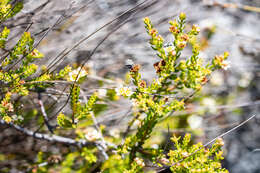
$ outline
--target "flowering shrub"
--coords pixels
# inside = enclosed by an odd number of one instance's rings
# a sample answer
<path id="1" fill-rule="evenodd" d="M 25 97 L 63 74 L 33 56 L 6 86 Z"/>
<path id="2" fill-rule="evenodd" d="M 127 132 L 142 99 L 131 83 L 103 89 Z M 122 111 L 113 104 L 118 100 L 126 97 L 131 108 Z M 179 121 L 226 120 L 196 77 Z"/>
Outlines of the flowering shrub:
<path id="1" fill-rule="evenodd" d="M 65 152 L 62 157 L 53 155 L 48 157 L 39 151 L 36 165 L 31 167 L 30 172 L 47 172 L 51 170 L 61 172 L 89 172 L 97 170 L 103 172 L 123 172 L 128 173 L 143 172 L 150 163 L 155 169 L 169 168 L 173 172 L 229 172 L 221 166 L 220 162 L 223 158 L 221 148 L 224 144 L 221 138 L 210 148 L 206 148 L 201 143 L 190 145 L 191 135 L 187 134 L 180 143 L 180 137 L 175 136 L 170 139 L 175 143 L 175 149 L 170 150 L 166 155 L 162 149 L 145 148 L 144 145 L 151 136 L 153 130 L 160 119 L 175 111 L 183 110 L 189 97 L 177 98 L 176 94 L 182 94 L 184 89 L 190 89 L 192 95 L 200 90 L 208 80 L 211 73 L 220 68 L 226 69 L 230 66 L 227 60 L 228 53 L 216 56 L 209 62 L 203 62 L 199 55 L 200 48 L 196 38 L 200 31 L 198 25 L 193 25 L 190 31 L 185 30 L 186 15 L 182 12 L 178 19 L 169 22 L 169 31 L 175 39 L 170 46 L 165 47 L 164 39 L 153 26 L 149 18 L 144 19 L 145 28 L 150 38 L 150 45 L 160 59 L 154 65 L 157 77 L 149 84 L 143 80 L 140 71 L 141 66 L 137 64 L 130 65 L 130 74 L 134 87 L 124 86 L 108 90 L 100 89 L 87 98 L 82 92 L 81 85 L 89 73 L 83 66 L 75 69 L 68 66 L 55 73 L 48 72 L 45 67 L 41 67 L 41 76 L 37 66 L 34 61 L 45 56 L 35 48 L 34 41 L 29 32 L 25 32 L 17 43 L 9 53 L 1 58 L 0 71 L 0 78 L 2 91 L 0 109 L 1 122 L 35 138 L 77 146 L 77 149 Z M 98 101 L 114 100 L 116 95 L 130 99 L 133 104 L 132 120 L 128 124 L 127 132 L 116 135 L 108 135 L 104 126 L 100 126 L 96 121 L 96 114 L 101 109 Z M 63 134 L 60 130 L 73 131 L 75 139 L 60 136 L 32 132 L 19 126 L 25 124 L 23 117 L 27 114 L 21 111 L 21 102 L 17 101 L 17 97 L 26 97 L 32 92 L 36 92 L 44 123 L 51 133 Z M 70 84 L 69 96 L 71 112 L 60 112 L 56 117 L 57 126 L 50 125 L 48 117 L 41 99 L 41 95 L 46 89 L 54 87 L 52 84 L 58 81 Z M 0 19 L 4 20 L 18 12 L 22 5 L 15 6 L 15 13 L 9 13 L 11 8 L 10 1 L 1 1 Z M 10 30 L 5 27 L 0 33 L 0 47 L 4 49 Z M 180 59 L 182 50 L 188 45 L 192 47 L 192 56 L 184 60 Z M 128 132 L 137 121 L 138 123 L 137 130 L 133 133 Z"/>

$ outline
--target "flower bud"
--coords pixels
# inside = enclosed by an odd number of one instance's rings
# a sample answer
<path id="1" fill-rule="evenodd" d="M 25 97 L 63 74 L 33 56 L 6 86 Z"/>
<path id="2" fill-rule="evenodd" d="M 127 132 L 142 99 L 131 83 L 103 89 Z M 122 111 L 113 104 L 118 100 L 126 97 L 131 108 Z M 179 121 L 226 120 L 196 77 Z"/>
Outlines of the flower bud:
<path id="1" fill-rule="evenodd" d="M 186 18 L 186 14 L 182 12 L 181 12 L 179 16 L 180 20 L 185 20 Z"/>
<path id="2" fill-rule="evenodd" d="M 225 59 L 229 56 L 229 52 L 224 52 L 224 59 Z"/>
<path id="3" fill-rule="evenodd" d="M 177 43 L 177 47 L 181 49 L 185 48 L 186 46 L 186 41 L 180 41 Z"/>
<path id="4" fill-rule="evenodd" d="M 142 80 L 139 85 L 141 86 L 139 87 L 145 88 L 146 86 L 146 82 L 143 80 Z"/>
<path id="5" fill-rule="evenodd" d="M 139 71 L 141 67 L 142 66 L 138 64 L 134 64 L 136 65 L 133 65 L 130 71 L 130 72 L 134 72 L 135 73 Z"/>
<path id="6" fill-rule="evenodd" d="M 157 36 L 155 35 L 159 32 L 155 29 L 151 29 L 150 31 L 149 29 L 149 34 L 152 36 Z"/>
<path id="7" fill-rule="evenodd" d="M 178 28 L 175 26 L 170 26 L 169 31 L 175 34 L 180 32 Z"/>
<path id="8" fill-rule="evenodd" d="M 216 141 L 216 144 L 220 146 L 223 146 L 224 144 L 224 142 L 222 138 L 218 138 Z"/>
<path id="9" fill-rule="evenodd" d="M 146 16 L 143 20 L 145 24 L 149 24 L 150 23 L 150 19 L 147 17 Z"/>
<path id="10" fill-rule="evenodd" d="M 184 41 L 188 41 L 189 40 L 189 36 L 187 34 L 183 34 L 181 37 L 182 40 Z"/>

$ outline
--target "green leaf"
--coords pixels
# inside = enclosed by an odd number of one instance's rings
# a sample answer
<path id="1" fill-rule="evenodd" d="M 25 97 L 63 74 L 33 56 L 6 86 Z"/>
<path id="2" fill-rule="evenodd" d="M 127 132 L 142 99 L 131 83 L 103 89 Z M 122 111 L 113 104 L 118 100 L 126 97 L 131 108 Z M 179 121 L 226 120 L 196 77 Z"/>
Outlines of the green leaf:
<path id="1" fill-rule="evenodd" d="M 10 30 L 5 27 L 1 33 L 0 36 L 0 48 L 5 48 L 5 44 L 8 36 L 10 32 Z"/>
<path id="2" fill-rule="evenodd" d="M 71 128 L 73 125 L 71 120 L 62 113 L 60 113 L 57 118 L 57 123 L 60 127 L 67 128 Z"/>

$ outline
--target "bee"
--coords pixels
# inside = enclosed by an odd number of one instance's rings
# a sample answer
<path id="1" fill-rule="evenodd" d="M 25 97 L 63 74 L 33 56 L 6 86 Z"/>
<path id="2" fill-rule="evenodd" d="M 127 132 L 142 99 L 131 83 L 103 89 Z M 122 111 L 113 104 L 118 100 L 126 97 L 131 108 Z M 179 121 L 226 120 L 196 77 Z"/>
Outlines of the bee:
<path id="1" fill-rule="evenodd" d="M 128 58 L 125 62 L 125 66 L 129 69 L 133 69 L 132 68 L 134 64 L 133 60 L 129 59 Z"/>

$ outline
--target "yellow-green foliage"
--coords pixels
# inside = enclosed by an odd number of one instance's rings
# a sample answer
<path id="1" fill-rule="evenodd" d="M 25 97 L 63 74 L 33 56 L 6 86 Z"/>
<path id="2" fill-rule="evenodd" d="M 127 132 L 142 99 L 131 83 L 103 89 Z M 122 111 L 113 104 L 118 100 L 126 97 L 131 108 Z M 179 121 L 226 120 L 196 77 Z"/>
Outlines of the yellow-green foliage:
<path id="1" fill-rule="evenodd" d="M 130 74 L 135 89 L 125 86 L 115 90 L 111 89 L 107 94 L 108 99 L 115 100 L 115 93 L 131 100 L 133 104 L 133 118 L 129 123 L 129 130 L 136 120 L 140 122 L 136 132 L 129 134 L 121 145 L 117 144 L 107 147 L 105 139 L 101 137 L 103 128 L 99 127 L 94 121 L 94 110 L 99 98 L 96 92 L 92 94 L 89 99 L 84 98 L 86 103 L 80 102 L 80 84 L 87 74 L 87 72 L 80 68 L 73 70 L 68 66 L 61 70 L 56 74 L 50 74 L 46 68 L 42 66 L 42 75 L 33 78 L 39 67 L 33 62 L 45 56 L 34 47 L 34 41 L 29 32 L 24 32 L 18 42 L 6 57 L 1 57 L 3 60 L 0 65 L 0 80 L 3 85 L 1 89 L 3 93 L 0 104 L 0 117 L 8 123 L 17 121 L 11 118 L 13 114 L 18 112 L 19 106 L 12 98 L 12 95 L 25 96 L 29 95 L 30 89 L 41 90 L 53 86 L 46 83 L 57 80 L 64 80 L 68 82 L 74 82 L 71 85 L 70 102 L 72 115 L 60 113 L 57 117 L 57 123 L 60 128 L 68 129 L 72 128 L 76 129 L 77 141 L 85 140 L 100 142 L 96 146 L 84 147 L 72 152 L 68 152 L 63 155 L 63 161 L 55 168 L 61 172 L 88 172 L 94 166 L 98 165 L 103 172 L 121 172 L 130 173 L 143 172 L 146 161 L 152 162 L 158 166 L 169 166 L 172 172 L 182 173 L 195 172 L 228 172 L 221 167 L 222 154 L 221 147 L 224 143 L 219 139 L 211 148 L 207 149 L 200 143 L 194 145 L 190 145 L 190 135 L 186 135 L 181 143 L 179 137 L 173 137 L 172 140 L 175 144 L 176 150 L 171 150 L 167 155 L 163 155 L 162 149 L 143 148 L 144 144 L 151 136 L 153 130 L 160 119 L 175 111 L 183 110 L 185 106 L 185 98 L 181 99 L 170 97 L 168 95 L 181 94 L 183 89 L 188 88 L 194 91 L 199 91 L 207 81 L 209 76 L 214 70 L 227 67 L 226 59 L 229 53 L 217 56 L 210 62 L 203 62 L 199 55 L 200 48 L 196 38 L 200 30 L 198 26 L 193 25 L 191 30 L 185 31 L 185 25 L 186 15 L 182 12 L 177 20 L 170 21 L 169 31 L 173 35 L 174 39 L 172 45 L 165 47 L 165 43 L 164 39 L 153 26 L 149 18 L 144 19 L 145 28 L 150 38 L 149 42 L 152 48 L 156 53 L 159 59 L 154 65 L 157 76 L 149 85 L 144 81 L 139 71 L 141 66 L 136 64 L 131 67 Z M 18 3 L 13 8 L 8 4 L 11 0 L 2 0 L 0 3 L 0 20 L 2 21 L 18 12 L 22 8 L 22 4 Z M 0 35 L 0 48 L 4 48 L 10 32 L 10 30 L 5 27 Z M 180 60 L 181 52 L 188 44 L 192 47 L 192 55 L 185 60 Z M 79 124 L 88 122 L 93 117 L 92 125 L 96 128 L 83 129 Z M 47 164 L 46 166 L 35 170 L 41 172 L 47 172 L 53 165 Z M 39 163 L 48 160 L 39 152 L 38 159 Z M 104 151 L 103 155 L 109 155 L 106 161 L 99 152 L 102 145 Z M 18 68 L 17 63 L 20 63 Z"/>
<path id="2" fill-rule="evenodd" d="M 8 18 L 12 17 L 13 16 L 19 12 L 23 7 L 23 3 L 21 2 L 16 2 L 14 6 L 13 6 L 10 4 L 11 0 L 1 0 L 0 3 L 0 20 L 1 22 Z"/>
<path id="3" fill-rule="evenodd" d="M 71 128 L 73 124 L 71 120 L 65 115 L 62 113 L 60 113 L 57 117 L 57 123 L 60 127 L 67 128 Z"/>
<path id="4" fill-rule="evenodd" d="M 5 97 L 1 98 L 0 109 L 0 115 L 5 121 L 9 122 L 16 121 L 11 118 L 11 115 L 14 115 L 14 112 L 19 112 L 15 108 L 11 95 L 26 96 L 29 94 L 29 89 L 36 89 L 34 90 L 44 89 L 50 85 L 42 84 L 47 81 L 54 81 L 58 79 L 67 79 L 68 75 L 73 70 L 68 66 L 63 69 L 56 75 L 50 74 L 43 69 L 43 73 L 37 77 L 33 77 L 36 73 L 38 69 L 38 65 L 33 63 L 38 59 L 45 56 L 34 47 L 34 39 L 29 32 L 24 32 L 19 40 L 16 44 L 10 51 L 6 56 L 6 54 L 1 57 L 0 70 L 0 80 L 3 85 L 1 87 L 1 92 L 5 94 Z M 22 2 L 17 2 L 13 7 L 9 4 L 10 0 L 4 0 L 0 2 L 0 22 L 7 18 L 11 17 L 21 10 L 23 6 Z M 7 27 L 3 27 L 5 28 L 0 32 L 0 48 L 4 48 L 9 35 L 10 31 Z M 75 97 L 75 94 L 71 95 Z M 75 107 L 75 104 L 72 105 Z M 31 79 L 28 77 L 32 77 Z"/>
<path id="5" fill-rule="evenodd" d="M 165 164 L 171 166 L 171 168 L 172 172 L 183 173 L 198 173 L 196 172 L 203 173 L 228 173 L 228 171 L 222 167 L 220 162 L 224 159 L 222 155 L 223 153 L 221 149 L 221 148 L 224 144 L 222 139 L 218 139 L 214 145 L 210 148 L 206 148 L 200 143 L 198 143 L 194 145 L 189 145 L 191 136 L 190 134 L 186 134 L 181 143 L 180 141 L 180 137 L 175 136 L 170 139 L 175 143 L 176 150 L 170 150 L 168 154 L 169 159 L 163 159 Z"/>
<path id="6" fill-rule="evenodd" d="M 0 48 L 5 48 L 5 44 L 8 36 L 10 32 L 10 30 L 5 27 L 1 33 L 0 36 Z"/>
<path id="7" fill-rule="evenodd" d="M 72 85 L 71 90 L 71 107 L 74 115 L 78 113 L 80 108 L 80 102 L 77 100 L 79 100 L 80 88 L 78 85 Z"/>
<path id="8" fill-rule="evenodd" d="M 98 98 L 96 93 L 94 93 L 94 94 L 89 97 L 91 98 L 89 98 L 87 103 L 84 104 L 86 105 L 81 107 L 81 111 L 78 114 L 76 118 L 78 120 L 82 120 L 87 118 L 87 116 L 91 114 Z"/>
<path id="9" fill-rule="evenodd" d="M 83 173 L 88 172 L 88 171 L 91 167 L 95 163 L 97 162 L 97 158 L 95 155 L 95 150 L 97 149 L 82 148 L 80 151 L 74 152 L 69 153 L 61 164 L 61 168 L 59 172 L 64 173 L 69 173 L 74 172 Z M 78 166 L 75 166 L 76 165 Z"/>
<path id="10" fill-rule="evenodd" d="M 158 76 L 148 87 L 146 82 L 141 79 L 141 74 L 139 73 L 140 65 L 134 65 L 130 71 L 131 76 L 134 84 L 137 87 L 130 98 L 137 109 L 146 115 L 144 119 L 139 119 L 140 123 L 136 133 L 125 140 L 125 142 L 120 151 L 124 153 L 130 152 L 130 160 L 134 159 L 138 150 L 145 142 L 149 138 L 152 131 L 159 119 L 174 111 L 182 110 L 184 107 L 184 100 L 171 99 L 166 96 L 182 92 L 181 89 L 186 88 L 190 88 L 196 91 L 200 90 L 203 84 L 207 83 L 207 78 L 211 73 L 213 71 L 222 67 L 224 62 L 228 55 L 226 52 L 223 56 L 216 56 L 211 62 L 204 64 L 202 60 L 199 56 L 199 47 L 196 41 L 196 37 L 200 30 L 198 26 L 193 25 L 191 30 L 185 33 L 185 21 L 186 17 L 184 13 L 181 13 L 178 20 L 170 21 L 169 31 L 171 32 L 175 39 L 172 45 L 168 47 L 164 47 L 164 39 L 153 26 L 149 18 L 145 18 L 144 21 L 147 32 L 150 36 L 150 45 L 156 52 L 156 53 L 161 60 L 154 64 L 154 66 Z M 186 60 L 177 61 L 181 55 L 181 51 L 185 48 L 187 44 L 190 44 L 192 48 L 192 56 Z"/>

